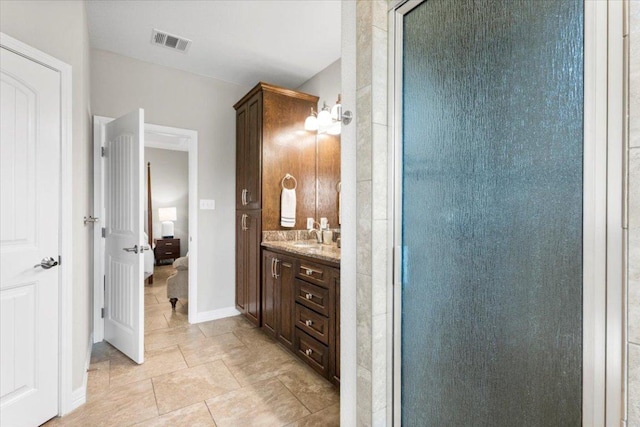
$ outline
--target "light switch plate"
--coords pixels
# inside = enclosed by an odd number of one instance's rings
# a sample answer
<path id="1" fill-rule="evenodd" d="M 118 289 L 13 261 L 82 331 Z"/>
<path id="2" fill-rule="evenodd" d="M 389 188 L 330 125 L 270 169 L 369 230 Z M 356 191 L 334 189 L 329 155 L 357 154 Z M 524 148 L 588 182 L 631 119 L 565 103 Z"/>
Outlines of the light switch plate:
<path id="1" fill-rule="evenodd" d="M 320 220 L 320 228 L 323 230 L 327 228 L 328 228 L 328 219 L 326 217 L 322 217 Z"/>
<path id="2" fill-rule="evenodd" d="M 305 227 L 309 230 L 313 228 L 314 223 L 314 219 L 312 218 L 307 218 L 307 227 Z"/>
<path id="3" fill-rule="evenodd" d="M 200 209 L 203 210 L 215 210 L 215 200 L 205 199 L 200 199 Z"/>

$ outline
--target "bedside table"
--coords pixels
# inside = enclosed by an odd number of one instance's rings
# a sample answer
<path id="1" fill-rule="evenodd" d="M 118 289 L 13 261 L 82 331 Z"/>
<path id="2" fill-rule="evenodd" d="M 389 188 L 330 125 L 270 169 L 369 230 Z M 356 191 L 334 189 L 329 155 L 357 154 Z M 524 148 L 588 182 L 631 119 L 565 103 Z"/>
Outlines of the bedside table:
<path id="1" fill-rule="evenodd" d="M 154 239 L 156 247 L 154 251 L 156 264 L 158 265 L 160 261 L 170 259 L 174 260 L 180 257 L 180 239 L 174 238 L 165 238 L 161 239 Z"/>

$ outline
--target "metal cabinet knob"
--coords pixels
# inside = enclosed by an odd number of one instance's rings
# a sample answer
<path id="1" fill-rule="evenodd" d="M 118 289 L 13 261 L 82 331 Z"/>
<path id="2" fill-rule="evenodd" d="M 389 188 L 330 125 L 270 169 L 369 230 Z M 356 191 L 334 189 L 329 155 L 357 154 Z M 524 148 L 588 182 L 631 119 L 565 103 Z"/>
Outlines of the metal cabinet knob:
<path id="1" fill-rule="evenodd" d="M 313 296 L 314 295 L 310 293 L 306 293 L 308 294 L 305 294 L 305 298 L 308 300 L 312 300 Z"/>
<path id="2" fill-rule="evenodd" d="M 303 323 L 305 323 L 305 325 L 310 327 L 313 323 L 313 321 L 311 320 L 307 320 Z"/>
<path id="3" fill-rule="evenodd" d="M 309 276 L 310 275 L 312 275 L 313 271 L 309 269 L 308 268 L 305 272 L 305 274 Z"/>
<path id="4" fill-rule="evenodd" d="M 311 349 L 307 349 L 306 348 L 305 353 L 307 356 L 311 356 L 311 355 L 313 352 L 313 350 Z"/>

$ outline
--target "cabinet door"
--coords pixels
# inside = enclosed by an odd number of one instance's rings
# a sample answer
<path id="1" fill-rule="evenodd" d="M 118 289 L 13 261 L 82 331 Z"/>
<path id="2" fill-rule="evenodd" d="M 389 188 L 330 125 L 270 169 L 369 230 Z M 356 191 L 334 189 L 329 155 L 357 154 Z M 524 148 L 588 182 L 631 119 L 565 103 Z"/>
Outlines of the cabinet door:
<path id="1" fill-rule="evenodd" d="M 278 285 L 278 281 L 275 276 L 277 255 L 269 251 L 263 250 L 262 254 L 262 329 L 268 334 L 275 337 L 277 328 L 277 313 L 278 307 L 276 293 L 276 289 Z"/>
<path id="2" fill-rule="evenodd" d="M 245 266 L 247 276 L 246 315 L 248 319 L 256 325 L 260 327 L 261 317 L 261 309 L 260 275 L 261 271 L 260 266 L 261 220 L 261 210 L 255 210 L 253 211 L 245 211 L 246 216 L 246 225 L 245 236 L 247 248 L 247 256 Z"/>
<path id="3" fill-rule="evenodd" d="M 245 232 L 243 229 L 243 216 L 245 213 L 241 211 L 237 211 L 236 214 L 236 290 L 236 307 L 241 313 L 246 314 L 246 272 L 245 265 L 247 257 L 246 249 L 247 249 L 245 236 Z"/>
<path id="4" fill-rule="evenodd" d="M 261 183 L 262 143 L 262 94 L 261 92 L 250 98 L 247 104 L 246 147 L 245 149 L 244 158 L 246 197 L 246 204 L 243 209 L 261 209 Z"/>
<path id="5" fill-rule="evenodd" d="M 247 140 L 247 104 L 245 103 L 236 110 L 236 209 L 245 209 L 243 202 L 243 195 L 247 185 L 246 182 L 246 174 Z"/>
<path id="6" fill-rule="evenodd" d="M 276 268 L 276 273 L 278 277 L 277 300 L 279 304 L 278 315 L 278 340 L 288 348 L 293 349 L 294 343 L 294 290 L 295 274 L 294 259 L 284 256 L 279 256 Z"/>
<path id="7" fill-rule="evenodd" d="M 334 274 L 335 294 L 335 334 L 334 367 L 333 371 L 334 375 L 333 379 L 336 384 L 340 384 L 340 270 L 335 270 Z"/>

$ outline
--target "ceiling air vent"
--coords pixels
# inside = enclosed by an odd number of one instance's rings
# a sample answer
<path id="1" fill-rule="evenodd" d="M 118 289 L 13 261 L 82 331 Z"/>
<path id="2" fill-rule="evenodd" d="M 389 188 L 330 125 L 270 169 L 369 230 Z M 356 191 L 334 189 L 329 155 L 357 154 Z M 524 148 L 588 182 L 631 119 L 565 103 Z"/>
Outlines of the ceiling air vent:
<path id="1" fill-rule="evenodd" d="M 191 47 L 192 41 L 188 39 L 174 35 L 155 29 L 153 29 L 151 42 L 154 44 L 160 45 L 168 48 L 177 50 L 182 52 L 186 52 Z"/>

